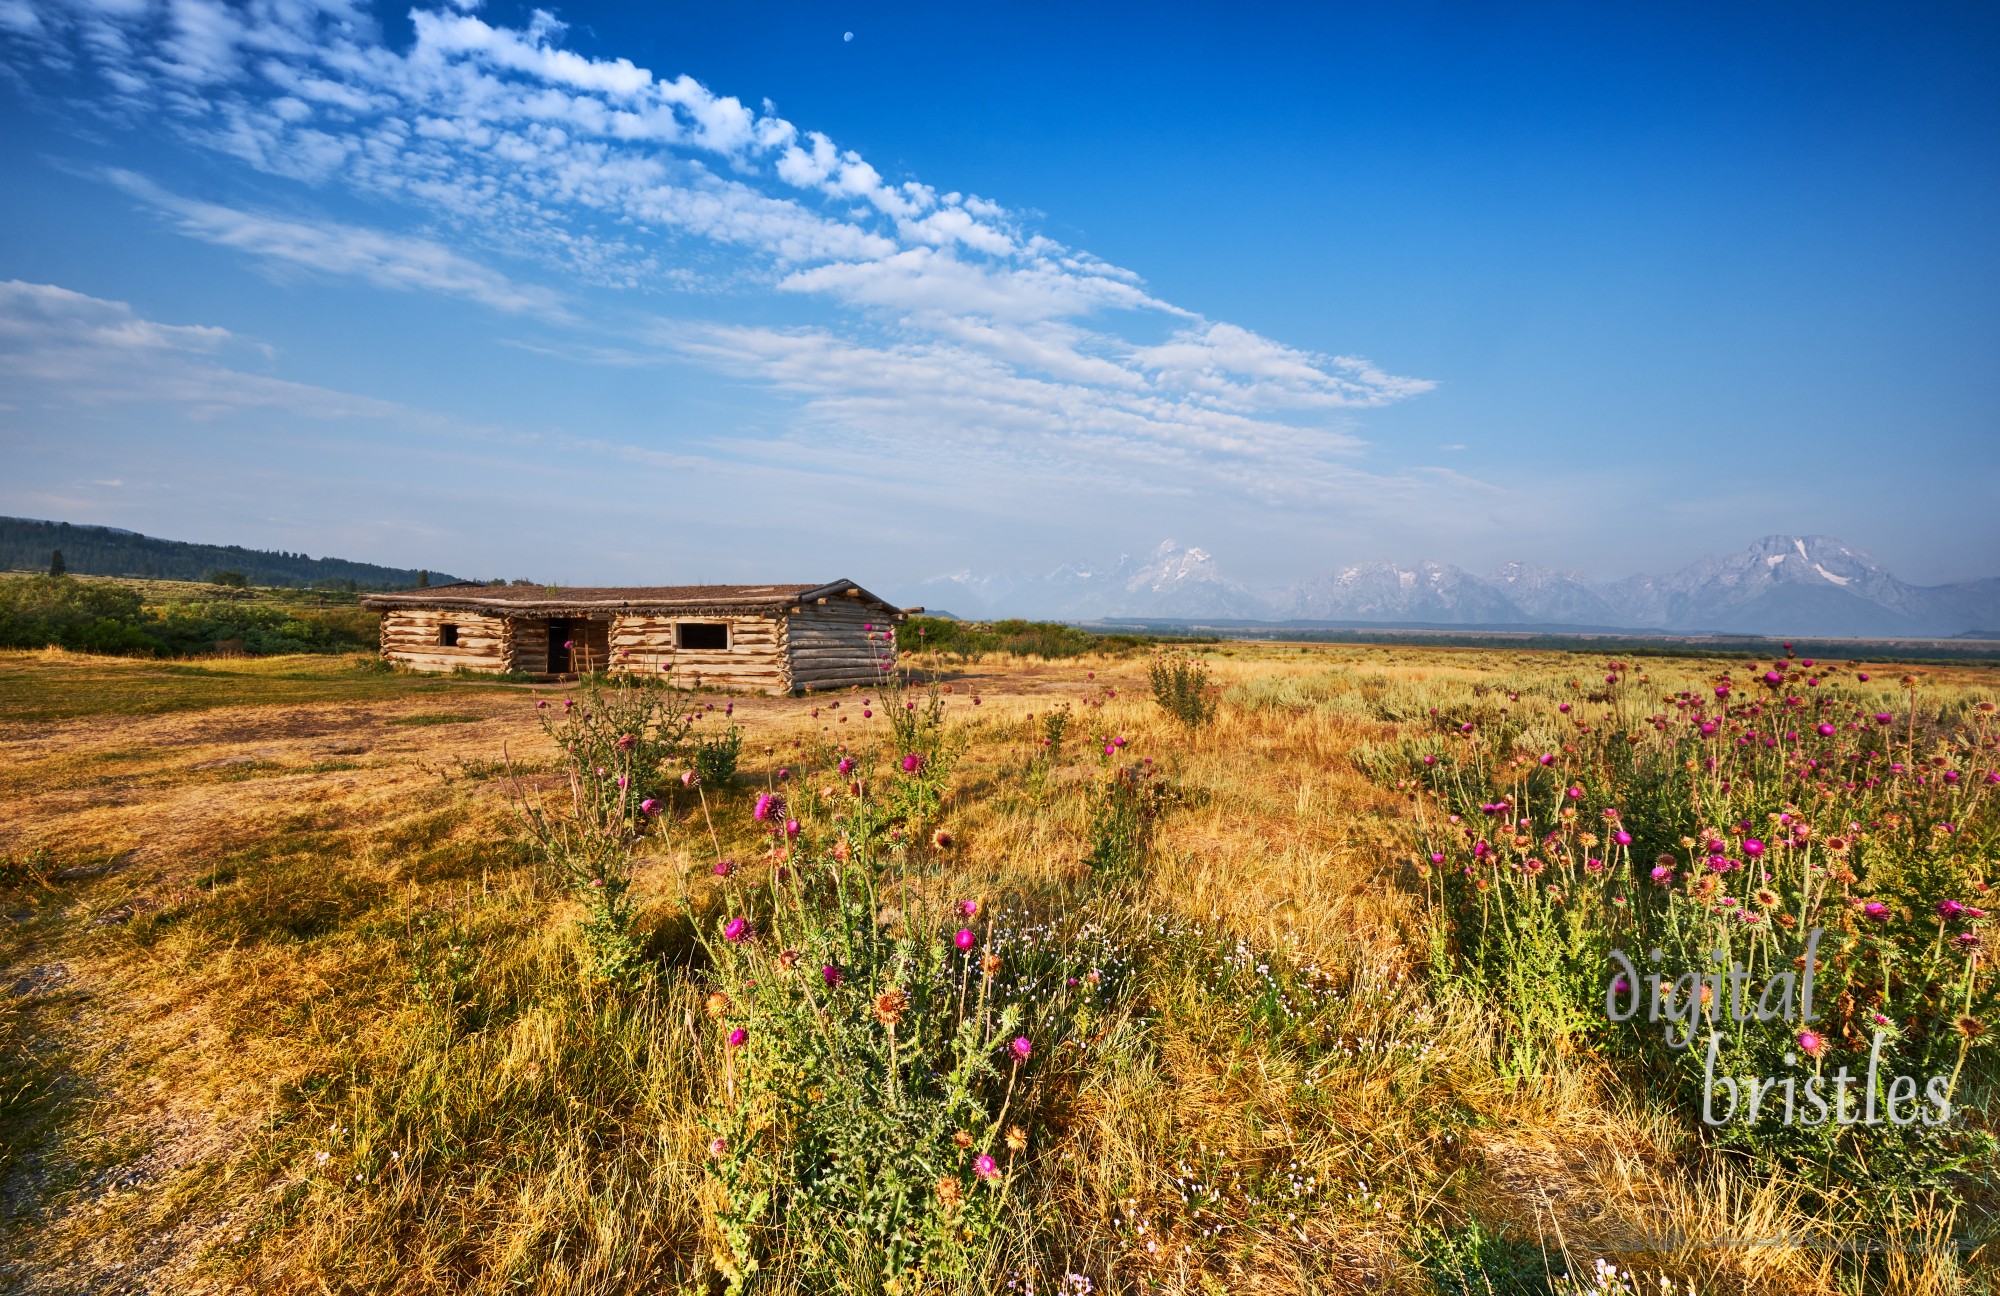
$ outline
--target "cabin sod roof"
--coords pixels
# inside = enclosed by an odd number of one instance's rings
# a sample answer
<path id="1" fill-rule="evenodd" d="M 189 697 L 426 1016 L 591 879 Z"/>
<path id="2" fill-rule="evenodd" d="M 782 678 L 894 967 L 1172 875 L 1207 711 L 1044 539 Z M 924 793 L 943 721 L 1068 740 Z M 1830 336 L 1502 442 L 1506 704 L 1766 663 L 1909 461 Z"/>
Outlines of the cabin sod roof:
<path id="1" fill-rule="evenodd" d="M 491 586 L 469 583 L 363 596 L 361 605 L 373 610 L 442 609 L 505 615 L 570 616 L 621 612 L 672 615 L 781 615 L 793 608 L 836 598 L 856 603 L 894 614 L 904 611 L 850 581 L 843 580 L 824 584 L 750 585 L 702 585 L 646 587 L 595 587 Z"/>

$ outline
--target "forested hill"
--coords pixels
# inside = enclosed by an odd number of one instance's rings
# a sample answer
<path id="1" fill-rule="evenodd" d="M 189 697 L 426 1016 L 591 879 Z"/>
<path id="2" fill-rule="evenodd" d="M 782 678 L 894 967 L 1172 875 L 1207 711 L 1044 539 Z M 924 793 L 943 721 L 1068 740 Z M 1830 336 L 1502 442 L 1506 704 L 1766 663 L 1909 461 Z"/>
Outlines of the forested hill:
<path id="1" fill-rule="evenodd" d="M 348 585 L 358 588 L 410 588 L 420 583 L 419 569 L 400 569 L 347 560 L 160 539 L 113 528 L 14 518 L 0 518 L 0 570 L 49 571 L 54 553 L 60 549 L 65 570 L 78 574 L 178 580 L 209 580 L 219 573 L 238 573 L 251 585 L 274 586 Z M 429 584 L 445 584 L 458 578 L 430 571 Z"/>

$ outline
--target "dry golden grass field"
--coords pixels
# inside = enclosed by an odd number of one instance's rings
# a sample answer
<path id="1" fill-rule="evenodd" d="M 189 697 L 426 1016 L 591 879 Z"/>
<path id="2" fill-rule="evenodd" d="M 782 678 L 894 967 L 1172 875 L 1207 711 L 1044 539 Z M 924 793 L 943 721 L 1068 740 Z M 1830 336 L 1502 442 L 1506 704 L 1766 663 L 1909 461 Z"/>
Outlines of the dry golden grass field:
<path id="1" fill-rule="evenodd" d="M 609 977 L 583 925 L 598 877 L 572 888 L 524 828 L 516 802 L 571 806 L 566 760 L 544 727 L 565 689 L 386 673 L 356 659 L 292 658 L 166 663 L 45 652 L 0 654 L 0 1289 L 29 1293 L 878 1291 L 1408 1293 L 1975 1291 L 1994 1281 L 1991 1164 L 1850 1185 L 1710 1146 L 1698 1121 L 1584 1034 L 1523 1037 L 1450 961 L 1417 833 L 1451 808 L 1412 761 L 1464 739 L 1432 717 L 1536 711 L 1512 758 L 1595 750 L 1555 729 L 1584 715 L 1634 748 L 1678 739 L 1649 717 L 1677 689 L 1699 696 L 1770 664 L 1656 657 L 1606 702 L 1599 655 L 1229 644 L 1201 651 L 1219 702 L 1212 723 L 1186 727 L 1153 701 L 1147 655 L 939 662 L 941 802 L 886 829 L 879 895 L 812 911 L 802 876 L 862 841 L 856 805 L 904 786 L 883 709 L 924 692 L 796 698 L 702 696 L 697 734 L 742 726 L 738 773 L 689 789 L 676 763 L 628 858 L 633 964 Z M 978 1108 L 944 1106 L 918 1189 L 840 1217 L 826 1195 L 876 1136 L 837 1126 L 839 1043 L 822 1078 L 795 1068 L 865 964 L 811 952 L 942 922 L 943 955 L 897 946 L 885 976 L 936 963 L 952 1024 L 1011 990 L 1030 1055 L 970 1082 Z M 1991 824 L 1993 669 L 1965 665 L 1840 684 L 1862 712 L 1893 713 L 1899 760 L 1951 769 L 1961 824 Z M 896 1079 L 921 1042 L 899 985 L 868 983 L 850 1029 L 883 1035 L 890 1108 L 942 1080 L 949 1044 Z M 1994 878 L 1990 843 L 1950 825 L 1926 882 L 1975 899 Z M 1958 1055 L 1972 1130 L 1988 1128 L 1993 1040 L 1961 1028 Z M 1118 770 L 1134 766 L 1138 839 L 1107 837 Z M 954 1159 L 952 1121 L 991 1121 L 997 1163 Z M 1966 1013 L 1982 1018 L 1993 978 L 1967 944 Z M 1072 718 L 1052 761 L 1039 742 L 1062 706 Z M 756 1219 L 755 1184 L 795 1205 Z M 804 976 L 805 999 L 776 1000 L 784 975 Z M 790 805 L 759 821 L 754 799 L 770 791 Z M 1959 1039 L 1911 1017 L 1908 1038 Z M 971 900 L 959 963 L 948 937 Z M 823 1130 L 776 1153 L 781 1130 Z"/>

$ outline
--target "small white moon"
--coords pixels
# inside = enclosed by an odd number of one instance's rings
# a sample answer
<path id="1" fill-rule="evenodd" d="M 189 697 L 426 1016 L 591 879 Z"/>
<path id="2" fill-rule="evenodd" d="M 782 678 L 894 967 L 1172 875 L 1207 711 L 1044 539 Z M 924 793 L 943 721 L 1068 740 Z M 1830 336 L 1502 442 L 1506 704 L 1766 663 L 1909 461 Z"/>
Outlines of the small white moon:
<path id="1" fill-rule="evenodd" d="M 850 31 L 846 31 L 843 36 L 843 42 L 851 42 L 854 38 L 854 34 Z"/>

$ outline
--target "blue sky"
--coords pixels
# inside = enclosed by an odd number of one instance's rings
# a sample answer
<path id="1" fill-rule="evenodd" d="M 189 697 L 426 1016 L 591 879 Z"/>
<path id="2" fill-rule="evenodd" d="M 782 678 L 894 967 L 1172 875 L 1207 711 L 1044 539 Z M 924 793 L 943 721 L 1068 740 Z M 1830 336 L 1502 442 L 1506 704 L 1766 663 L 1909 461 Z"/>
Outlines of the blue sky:
<path id="1" fill-rule="evenodd" d="M 2000 12 L 1990 7 L 1320 5 L 1237 14 L 1219 6 L 631 6 L 358 8 L 293 0 L 1 0 L 0 512 L 126 526 L 156 534 L 563 583 L 855 577 L 892 590 L 949 569 L 1041 569 L 1180 539 L 1257 585 L 1364 558 L 1542 562 L 1603 577 L 1671 568 L 1777 530 L 1840 535 L 1918 582 L 2000 575 L 2000 77 Z"/>

